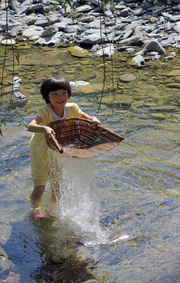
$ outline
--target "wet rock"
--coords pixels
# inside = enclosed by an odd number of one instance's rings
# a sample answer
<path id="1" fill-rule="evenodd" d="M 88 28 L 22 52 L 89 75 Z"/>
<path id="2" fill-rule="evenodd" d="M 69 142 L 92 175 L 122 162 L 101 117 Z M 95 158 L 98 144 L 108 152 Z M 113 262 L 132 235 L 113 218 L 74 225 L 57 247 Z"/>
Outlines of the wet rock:
<path id="1" fill-rule="evenodd" d="M 73 47 L 69 47 L 68 50 L 73 56 L 78 57 L 86 57 L 88 54 L 89 53 L 88 50 L 82 48 L 78 46 L 71 46 Z"/>
<path id="2" fill-rule="evenodd" d="M 58 46 L 60 44 L 62 37 L 62 32 L 58 32 L 56 33 L 48 36 L 42 37 L 41 37 L 35 41 L 35 45 L 46 46 L 54 46 L 54 45 Z"/>
<path id="3" fill-rule="evenodd" d="M 127 83 L 135 80 L 136 78 L 134 75 L 130 74 L 124 74 L 119 77 L 119 81 Z"/>
<path id="4" fill-rule="evenodd" d="M 89 84 L 80 84 L 72 86 L 72 89 L 76 92 L 85 94 L 96 93 L 99 91 L 102 91 L 102 85 L 100 84 L 91 84 L 87 83 Z"/>
<path id="5" fill-rule="evenodd" d="M 24 44 L 18 43 L 20 44 L 16 44 L 15 48 L 17 49 L 15 50 L 22 50 L 29 49 L 33 46 L 31 44 L 25 43 Z"/>
<path id="6" fill-rule="evenodd" d="M 16 44 L 14 43 L 16 43 L 14 39 L 3 39 L 1 42 L 2 45 L 7 46 L 11 46 Z"/>
<path id="7" fill-rule="evenodd" d="M 110 104 L 115 106 L 128 108 L 132 105 L 131 104 L 133 101 L 132 97 L 127 95 L 122 95 L 117 93 L 117 94 L 114 95 L 114 100 L 111 94 L 111 97 L 110 95 L 106 96 L 103 97 L 102 102 L 105 104 Z"/>
<path id="8" fill-rule="evenodd" d="M 1 244 L 0 245 L 0 269 L 1 273 L 5 271 L 5 270 L 9 270 L 13 265 L 9 258 L 8 257 L 8 256 L 4 250 Z"/>
<path id="9" fill-rule="evenodd" d="M 100 49 L 99 49 L 95 52 L 95 56 L 102 57 L 110 57 L 114 54 L 115 50 L 115 49 L 114 45 L 110 44 L 108 44 L 108 45 L 100 47 Z"/>
<path id="10" fill-rule="evenodd" d="M 20 106 L 22 103 L 24 105 L 27 101 L 26 97 L 21 92 L 17 91 L 13 91 L 14 99 L 14 103 L 17 103 L 15 104 Z"/>
<path id="11" fill-rule="evenodd" d="M 140 54 L 138 55 L 136 55 L 136 56 L 132 58 L 132 61 L 139 66 L 144 65 L 145 61 L 144 57 Z"/>

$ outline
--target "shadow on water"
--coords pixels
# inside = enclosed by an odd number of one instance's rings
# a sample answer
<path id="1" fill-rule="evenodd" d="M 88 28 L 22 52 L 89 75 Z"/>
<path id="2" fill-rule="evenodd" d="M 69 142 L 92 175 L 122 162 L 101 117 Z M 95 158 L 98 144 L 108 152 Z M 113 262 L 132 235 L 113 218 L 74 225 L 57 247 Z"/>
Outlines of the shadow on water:
<path id="1" fill-rule="evenodd" d="M 79 253 L 79 248 L 82 244 L 80 239 L 73 233 L 71 223 L 66 220 L 61 220 L 54 217 L 49 217 L 37 221 L 28 216 L 27 216 L 21 221 L 11 223 L 12 228 L 12 232 L 9 238 L 3 247 L 8 256 L 12 262 L 12 267 L 8 276 L 6 271 L 2 273 L 0 279 L 5 279 L 5 282 L 11 282 L 10 279 L 12 272 L 15 282 L 84 282 L 93 278 L 92 271 L 95 267 L 94 260 Z"/>

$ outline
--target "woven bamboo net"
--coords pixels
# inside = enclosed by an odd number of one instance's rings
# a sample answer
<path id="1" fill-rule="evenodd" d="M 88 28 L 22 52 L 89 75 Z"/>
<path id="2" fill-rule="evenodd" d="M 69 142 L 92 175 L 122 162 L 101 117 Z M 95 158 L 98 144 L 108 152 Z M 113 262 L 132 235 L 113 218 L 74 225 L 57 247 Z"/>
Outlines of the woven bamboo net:
<path id="1" fill-rule="evenodd" d="M 113 148 L 119 144 L 124 138 L 118 134 L 107 129 L 86 119 L 76 118 L 71 118 L 69 119 L 65 119 L 54 122 L 50 122 L 49 125 L 55 131 L 56 135 L 55 138 L 53 135 L 51 141 L 47 144 L 50 148 L 65 155 L 70 157 L 83 158 L 89 158 L 97 156 Z"/>

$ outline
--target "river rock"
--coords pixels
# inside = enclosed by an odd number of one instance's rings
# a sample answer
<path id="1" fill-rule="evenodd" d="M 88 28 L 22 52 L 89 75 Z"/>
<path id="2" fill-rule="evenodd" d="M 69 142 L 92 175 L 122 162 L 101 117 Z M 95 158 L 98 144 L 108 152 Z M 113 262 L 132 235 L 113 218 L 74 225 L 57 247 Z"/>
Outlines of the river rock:
<path id="1" fill-rule="evenodd" d="M 4 250 L 1 244 L 0 245 L 0 272 L 7 270 L 9 270 L 13 265 L 9 258 L 8 257 L 8 256 Z"/>
<path id="2" fill-rule="evenodd" d="M 140 46 L 144 44 L 142 43 L 144 43 L 142 38 L 138 36 L 132 36 L 132 37 L 125 39 L 121 40 L 120 43 L 124 45 L 136 46 Z"/>
<path id="3" fill-rule="evenodd" d="M 86 35 L 81 39 L 79 41 L 80 44 L 84 44 L 93 45 L 99 43 L 104 42 L 106 38 L 104 34 L 103 33 L 102 38 L 100 34 L 101 33 L 94 33 L 96 34 L 91 34 L 86 36 Z"/>
<path id="4" fill-rule="evenodd" d="M 176 23 L 173 28 L 175 32 L 176 31 L 178 33 L 180 33 L 180 21 Z"/>
<path id="5" fill-rule="evenodd" d="M 109 45 L 102 46 L 98 46 L 98 48 L 94 54 L 99 57 L 104 57 L 102 56 L 106 57 L 110 57 L 114 54 L 115 50 L 115 48 L 113 44 L 107 44 Z"/>
<path id="6" fill-rule="evenodd" d="M 53 26 L 47 28 L 42 32 L 41 36 L 43 37 L 47 37 L 54 34 L 59 30 Z"/>
<path id="7" fill-rule="evenodd" d="M 74 10 L 78 13 L 85 13 L 90 11 L 91 9 L 92 11 L 92 6 L 90 5 L 83 5 L 81 6 L 75 9 L 77 10 Z"/>
<path id="8" fill-rule="evenodd" d="M 78 57 L 86 57 L 88 54 L 89 53 L 88 50 L 82 48 L 78 46 L 72 46 L 68 48 L 68 50 L 73 56 Z"/>
<path id="9" fill-rule="evenodd" d="M 37 19 L 34 24 L 37 26 L 46 27 L 49 23 L 50 22 L 46 19 Z"/>
<path id="10" fill-rule="evenodd" d="M 11 46 L 16 44 L 14 43 L 16 43 L 14 39 L 3 39 L 1 42 L 2 45 L 7 46 Z"/>
<path id="11" fill-rule="evenodd" d="M 46 46 L 53 46 L 56 45 L 57 47 L 60 43 L 62 39 L 62 32 L 57 32 L 57 33 L 49 35 L 49 36 L 42 37 L 38 38 L 35 42 L 35 45 Z"/>
<path id="12" fill-rule="evenodd" d="M 156 40 L 153 40 L 150 42 L 144 47 L 143 52 L 145 54 L 149 53 L 154 51 L 160 53 L 158 54 L 162 55 L 166 54 L 166 51 L 165 50 L 160 43 Z"/>
<path id="13" fill-rule="evenodd" d="M 137 55 L 132 58 L 132 60 L 133 62 L 139 66 L 140 66 L 144 65 L 145 61 L 144 57 L 140 54 Z"/>
<path id="14" fill-rule="evenodd" d="M 133 98 L 131 96 L 127 95 L 122 95 L 117 93 L 117 94 L 114 95 L 114 100 L 112 96 L 113 95 L 103 96 L 102 103 L 107 104 L 111 104 L 111 105 L 113 104 L 114 106 L 127 107 L 129 108 L 130 107 L 132 102 L 133 102 Z"/>
<path id="15" fill-rule="evenodd" d="M 59 31 L 65 31 L 65 29 L 67 26 L 68 25 L 66 21 L 60 21 L 62 22 L 58 22 L 54 24 L 54 27 L 58 28 Z"/>
<path id="16" fill-rule="evenodd" d="M 35 24 L 35 23 L 37 20 L 37 16 L 35 15 L 29 15 L 31 16 L 26 16 L 25 19 L 25 24 L 29 26 Z"/>
<path id="17" fill-rule="evenodd" d="M 32 26 L 28 27 L 25 29 L 24 30 L 22 34 L 24 37 L 37 39 L 38 38 L 39 38 L 44 30 L 44 28 L 42 27 L 34 26 L 30 27 Z"/>
<path id="18" fill-rule="evenodd" d="M 74 91 L 79 93 L 88 94 L 100 92 L 102 91 L 102 84 L 90 84 L 87 82 L 81 83 L 81 80 L 77 85 L 73 84 L 72 86 L 71 84 L 73 91 Z"/>
<path id="19" fill-rule="evenodd" d="M 130 74 L 124 74 L 119 77 L 119 81 L 126 83 L 130 82 L 135 80 L 136 78 L 134 75 Z"/>

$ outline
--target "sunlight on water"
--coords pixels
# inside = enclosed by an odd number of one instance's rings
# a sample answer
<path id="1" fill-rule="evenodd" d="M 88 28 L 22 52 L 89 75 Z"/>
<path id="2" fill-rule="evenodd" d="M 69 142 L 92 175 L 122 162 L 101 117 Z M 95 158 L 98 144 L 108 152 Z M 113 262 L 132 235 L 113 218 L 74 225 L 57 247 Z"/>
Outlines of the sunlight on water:
<path id="1" fill-rule="evenodd" d="M 105 243 L 108 236 L 107 232 L 103 231 L 99 224 L 99 203 L 100 201 L 96 185 L 94 171 L 94 159 L 82 159 L 65 157 L 54 152 L 49 149 L 49 155 L 50 181 L 55 194 L 57 200 L 57 204 L 55 213 L 56 217 L 60 218 L 64 217 L 69 219 L 78 225 L 83 234 L 83 237 L 86 238 L 86 244 Z"/>

